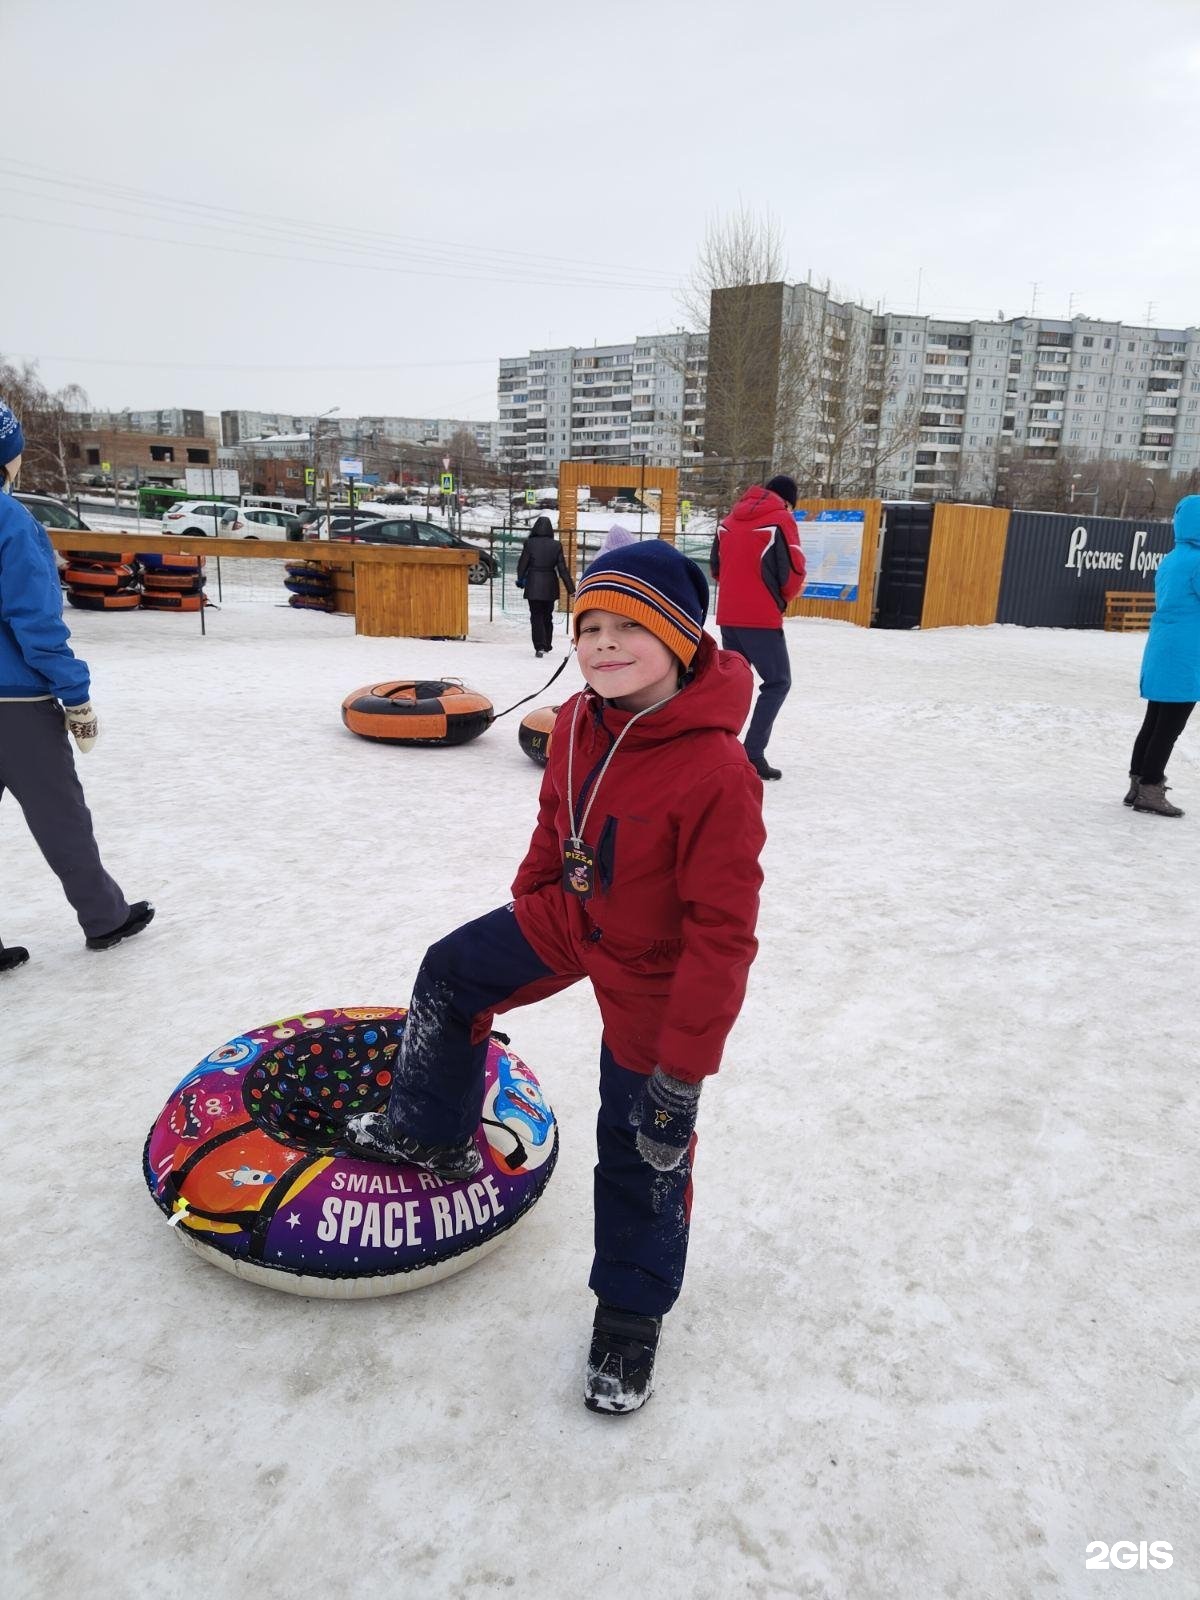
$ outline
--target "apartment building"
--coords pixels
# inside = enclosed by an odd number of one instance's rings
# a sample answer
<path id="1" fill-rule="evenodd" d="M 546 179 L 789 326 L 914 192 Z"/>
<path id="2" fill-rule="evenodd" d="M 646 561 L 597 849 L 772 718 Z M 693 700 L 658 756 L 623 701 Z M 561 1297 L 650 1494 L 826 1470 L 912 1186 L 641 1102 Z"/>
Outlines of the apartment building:
<path id="1" fill-rule="evenodd" d="M 707 336 L 679 332 L 639 337 L 629 344 L 535 350 L 523 357 L 501 358 L 498 383 L 498 461 L 552 477 L 563 459 L 644 460 L 647 465 L 688 465 L 701 459 L 707 366 Z"/>
<path id="2" fill-rule="evenodd" d="M 83 431 L 113 433 L 142 433 L 168 437 L 202 439 L 211 435 L 214 419 L 207 419 L 203 410 L 175 408 L 158 410 L 133 410 L 86 412 L 79 414 L 79 424 Z"/>
<path id="3" fill-rule="evenodd" d="M 334 415 L 322 419 L 325 432 L 335 432 L 342 439 L 344 455 L 358 454 L 370 446 L 405 445 L 433 448 L 447 448 L 464 432 L 470 437 L 485 461 L 495 460 L 498 424 L 494 421 L 479 421 L 466 419 L 387 416 L 382 415 L 347 417 Z M 228 447 L 266 438 L 307 434 L 319 419 L 311 416 L 253 411 L 222 411 L 221 416 L 222 443 Z"/>
<path id="4" fill-rule="evenodd" d="M 954 321 L 879 313 L 804 285 L 756 285 L 753 291 L 717 291 L 713 297 L 708 442 L 716 456 L 766 456 L 806 481 L 809 492 L 873 493 L 889 498 L 993 498 L 1012 462 L 1125 460 L 1181 475 L 1200 468 L 1200 329 L 1146 328 L 1082 317 Z M 749 393 L 743 372 L 749 339 L 770 355 L 771 374 Z"/>

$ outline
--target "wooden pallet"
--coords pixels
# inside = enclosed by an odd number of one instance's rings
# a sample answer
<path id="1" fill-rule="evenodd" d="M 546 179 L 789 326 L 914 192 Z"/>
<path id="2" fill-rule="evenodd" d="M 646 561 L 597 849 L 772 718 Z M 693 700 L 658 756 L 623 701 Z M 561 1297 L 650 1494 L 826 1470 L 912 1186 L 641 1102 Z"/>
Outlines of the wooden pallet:
<path id="1" fill-rule="evenodd" d="M 1123 632 L 1147 631 L 1155 608 L 1155 596 L 1153 591 L 1106 591 L 1104 630 Z"/>

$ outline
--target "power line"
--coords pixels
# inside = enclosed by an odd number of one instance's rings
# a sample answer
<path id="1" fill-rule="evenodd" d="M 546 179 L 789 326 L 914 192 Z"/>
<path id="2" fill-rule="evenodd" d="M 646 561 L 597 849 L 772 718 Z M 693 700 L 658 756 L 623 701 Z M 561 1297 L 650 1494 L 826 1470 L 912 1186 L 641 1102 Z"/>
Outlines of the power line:
<path id="1" fill-rule="evenodd" d="M 521 285 L 557 288 L 601 288 L 660 293 L 666 292 L 662 286 L 611 281 L 591 283 L 581 280 L 522 278 L 500 278 L 494 272 L 478 273 L 449 272 L 440 267 L 403 267 L 367 262 L 253 250 L 211 243 L 206 240 L 179 240 L 73 222 L 34 217 L 13 213 L 0 213 L 5 219 L 41 226 L 191 250 L 202 249 L 210 252 L 279 261 L 290 264 L 303 263 L 344 270 L 352 270 L 404 276 L 434 276 L 462 281 L 505 282 Z"/>
<path id="2" fill-rule="evenodd" d="M 608 283 L 607 273 L 622 274 L 615 286 L 628 287 L 630 278 L 647 287 L 676 288 L 678 275 L 657 269 L 550 256 L 543 253 L 510 251 L 501 247 L 469 245 L 398 236 L 373 230 L 323 222 L 318 237 L 311 226 L 277 214 L 245 211 L 92 180 L 46 175 L 53 170 L 5 158 L 0 159 L 0 171 L 25 183 L 45 184 L 128 200 L 142 209 L 132 212 L 91 200 L 78 200 L 26 190 L 8 191 L 54 203 L 77 205 L 121 215 L 213 229 L 213 217 L 233 223 L 238 234 L 273 240 L 285 238 L 320 248 L 326 238 L 339 250 L 445 266 L 487 267 L 491 276 L 545 272 L 548 266 L 565 268 L 557 277 L 588 275 L 590 287 Z M 181 216 L 165 216 L 164 209 L 185 214 Z"/>
<path id="3" fill-rule="evenodd" d="M 428 368 L 469 367 L 499 364 L 498 356 L 445 361 L 391 362 L 364 364 L 335 363 L 331 364 L 222 363 L 198 362 L 180 359 L 175 361 L 52 355 L 30 352 L 10 351 L 10 355 L 24 360 L 58 362 L 63 364 L 147 368 L 199 370 L 222 372 L 350 372 L 393 371 Z"/>

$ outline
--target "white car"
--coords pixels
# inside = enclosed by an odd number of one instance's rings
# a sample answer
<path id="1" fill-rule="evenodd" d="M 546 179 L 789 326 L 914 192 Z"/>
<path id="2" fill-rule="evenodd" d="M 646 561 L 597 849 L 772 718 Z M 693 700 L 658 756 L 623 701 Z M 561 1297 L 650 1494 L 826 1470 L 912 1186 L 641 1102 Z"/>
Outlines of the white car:
<path id="1" fill-rule="evenodd" d="M 238 506 L 227 502 L 203 501 L 199 502 L 177 502 L 164 513 L 161 524 L 163 532 L 185 537 L 216 537 L 252 539 L 267 538 L 286 539 L 286 529 L 264 521 L 255 520 Z"/>

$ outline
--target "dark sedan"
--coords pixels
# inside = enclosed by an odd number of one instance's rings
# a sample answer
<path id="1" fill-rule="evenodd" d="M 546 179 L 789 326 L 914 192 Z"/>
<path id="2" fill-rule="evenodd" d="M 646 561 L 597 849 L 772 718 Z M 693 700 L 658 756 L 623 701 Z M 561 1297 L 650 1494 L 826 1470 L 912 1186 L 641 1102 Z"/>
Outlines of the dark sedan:
<path id="1" fill-rule="evenodd" d="M 415 519 L 390 519 L 366 522 L 356 519 L 355 541 L 470 550 L 476 559 L 468 570 L 468 580 L 473 584 L 483 584 L 494 578 L 497 570 L 495 560 L 489 552 L 439 524 Z M 330 538 L 340 542 L 349 542 L 349 522 L 347 518 L 334 518 Z"/>

